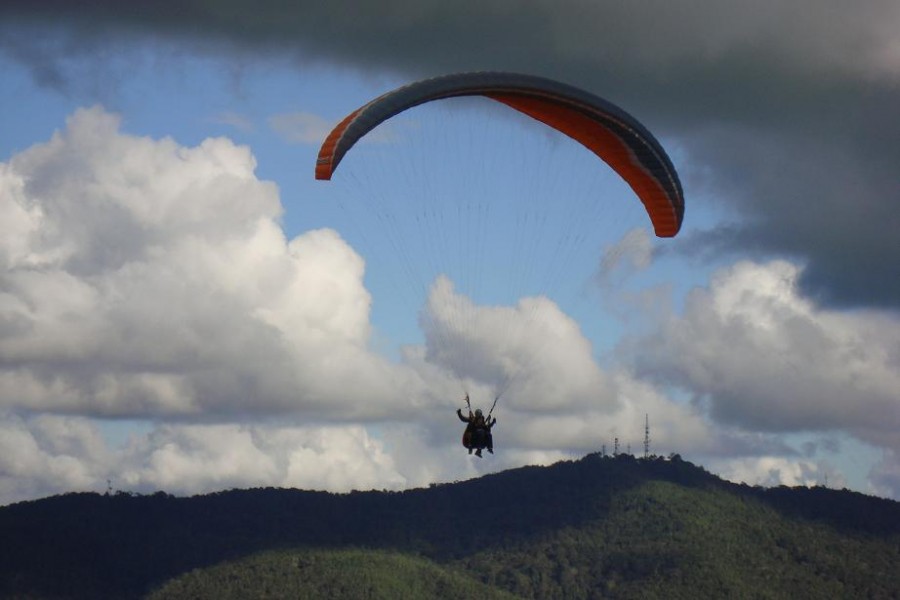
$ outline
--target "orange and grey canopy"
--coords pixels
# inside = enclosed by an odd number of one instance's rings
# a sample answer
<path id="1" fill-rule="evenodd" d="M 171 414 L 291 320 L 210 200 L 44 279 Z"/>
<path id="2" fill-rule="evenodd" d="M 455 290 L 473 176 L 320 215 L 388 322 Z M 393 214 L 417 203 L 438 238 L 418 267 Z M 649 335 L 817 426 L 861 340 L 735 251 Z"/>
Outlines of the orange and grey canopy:
<path id="1" fill-rule="evenodd" d="M 582 144 L 613 168 L 631 187 L 643 203 L 653 224 L 656 235 L 662 237 L 675 237 L 681 226 L 684 213 L 683 188 L 670 159 L 654 136 L 638 121 L 616 105 L 576 87 L 536 76 L 497 72 L 478 72 L 443 76 L 412 83 L 382 95 L 349 114 L 331 132 L 321 146 L 316 167 L 316 179 L 329 180 L 344 156 L 356 142 L 382 122 L 408 109 L 430 101 L 463 96 L 483 96 L 502 103 L 561 132 Z"/>

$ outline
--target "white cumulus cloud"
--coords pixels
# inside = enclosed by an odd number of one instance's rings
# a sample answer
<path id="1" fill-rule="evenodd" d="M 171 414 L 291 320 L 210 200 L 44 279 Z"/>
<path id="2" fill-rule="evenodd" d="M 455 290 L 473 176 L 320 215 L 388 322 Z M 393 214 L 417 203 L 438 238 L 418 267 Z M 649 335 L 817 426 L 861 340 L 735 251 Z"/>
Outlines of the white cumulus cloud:
<path id="1" fill-rule="evenodd" d="M 368 351 L 370 297 L 362 282 L 364 262 L 333 230 L 315 230 L 287 241 L 279 223 L 281 208 L 276 185 L 256 179 L 251 151 L 224 138 L 208 139 L 195 147 L 185 147 L 168 138 L 158 140 L 121 133 L 119 118 L 97 107 L 76 112 L 61 132 L 0 165 L 0 212 L 3 244 L 0 248 L 0 407 L 60 411 L 73 414 L 119 416 L 195 415 L 222 412 L 268 413 L 309 409 L 338 415 L 350 405 L 360 414 L 387 411 L 398 396 L 391 388 L 411 379 Z"/>
<path id="2" fill-rule="evenodd" d="M 789 262 L 777 261 L 762 264 L 744 261 L 716 273 L 708 288 L 697 289 L 689 295 L 683 314 L 670 316 L 655 334 L 634 342 L 631 348 L 642 373 L 679 385 L 707 405 L 714 419 L 756 431 L 844 431 L 878 447 L 900 448 L 900 368 L 900 321 L 893 314 L 862 310 L 846 312 L 823 309 L 797 292 L 797 281 L 803 269 Z"/>

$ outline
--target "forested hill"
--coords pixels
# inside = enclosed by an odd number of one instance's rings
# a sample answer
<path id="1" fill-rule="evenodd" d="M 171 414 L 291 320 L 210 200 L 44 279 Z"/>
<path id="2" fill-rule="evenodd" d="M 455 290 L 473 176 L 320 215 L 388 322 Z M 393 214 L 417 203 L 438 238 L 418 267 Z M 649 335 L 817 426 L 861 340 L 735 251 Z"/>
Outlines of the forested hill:
<path id="1" fill-rule="evenodd" d="M 686 461 L 590 455 L 578 461 L 516 469 L 467 481 L 402 492 L 356 492 L 345 494 L 279 489 L 236 490 L 189 498 L 155 495 L 73 493 L 0 508 L 0 597 L 138 597 L 156 590 L 159 597 L 239 597 L 257 586 L 273 597 L 327 597 L 390 596 L 433 597 L 435 581 L 457 582 L 461 598 L 480 586 L 494 597 L 551 598 L 652 597 L 900 597 L 900 503 L 852 492 L 819 488 L 757 488 L 727 483 Z"/>

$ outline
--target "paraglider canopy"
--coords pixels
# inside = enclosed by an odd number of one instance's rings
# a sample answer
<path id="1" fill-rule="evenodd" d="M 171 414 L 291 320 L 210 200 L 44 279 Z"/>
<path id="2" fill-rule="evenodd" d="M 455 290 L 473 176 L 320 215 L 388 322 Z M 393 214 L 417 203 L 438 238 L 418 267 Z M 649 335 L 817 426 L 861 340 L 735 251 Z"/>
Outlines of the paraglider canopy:
<path id="1" fill-rule="evenodd" d="M 643 203 L 658 237 L 673 237 L 680 231 L 684 213 L 684 203 L 682 186 L 670 159 L 654 136 L 636 119 L 617 106 L 584 90 L 549 79 L 528 75 L 497 72 L 480 72 L 448 75 L 419 81 L 384 94 L 352 112 L 333 129 L 321 146 L 316 167 L 316 179 L 329 180 L 344 156 L 360 139 L 382 122 L 408 109 L 431 101 L 460 96 L 483 96 L 502 103 L 559 131 L 579 142 L 612 167 L 631 187 Z"/>

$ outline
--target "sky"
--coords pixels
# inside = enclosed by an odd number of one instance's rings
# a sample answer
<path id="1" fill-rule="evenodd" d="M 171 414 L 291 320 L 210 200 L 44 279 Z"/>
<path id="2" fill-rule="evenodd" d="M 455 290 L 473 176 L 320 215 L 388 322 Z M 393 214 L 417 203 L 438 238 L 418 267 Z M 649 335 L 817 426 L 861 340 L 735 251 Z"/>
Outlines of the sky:
<path id="1" fill-rule="evenodd" d="M 530 464 L 548 464 L 614 448 L 642 455 L 645 417 L 650 420 L 651 453 L 676 453 L 729 480 L 756 485 L 825 485 L 900 500 L 900 177 L 900 6 L 894 0 L 720 3 L 528 1 L 242 2 L 161 1 L 141 4 L 95 1 L 4 2 L 0 8 L 0 457 L 0 505 L 72 491 L 196 494 L 226 489 L 270 486 L 328 490 L 409 489 Z M 315 157 L 324 135 L 345 115 L 381 93 L 423 77 L 475 70 L 514 71 L 558 79 L 604 97 L 640 119 L 667 149 L 681 177 L 687 206 L 683 230 L 674 239 L 655 239 L 632 192 L 611 170 L 581 149 L 484 101 L 418 109 L 388 122 L 352 151 L 330 183 L 313 180 Z M 455 411 L 466 393 L 485 410 L 498 392 L 496 454 L 482 460 L 466 455 Z M 445 196 L 468 207 L 464 219 L 445 221 L 457 208 L 435 209 Z"/>

